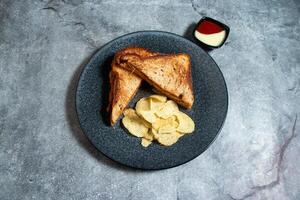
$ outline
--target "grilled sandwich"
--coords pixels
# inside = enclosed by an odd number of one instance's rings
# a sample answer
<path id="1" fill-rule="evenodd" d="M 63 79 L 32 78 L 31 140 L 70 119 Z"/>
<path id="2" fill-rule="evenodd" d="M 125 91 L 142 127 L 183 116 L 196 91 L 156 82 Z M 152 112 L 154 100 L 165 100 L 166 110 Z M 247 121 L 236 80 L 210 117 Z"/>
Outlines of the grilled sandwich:
<path id="1" fill-rule="evenodd" d="M 124 110 L 135 95 L 141 84 L 142 79 L 132 72 L 125 68 L 120 67 L 119 62 L 120 64 L 120 58 L 125 55 L 129 54 L 138 56 L 144 58 L 151 56 L 157 55 L 159 54 L 151 52 L 146 49 L 134 47 L 130 47 L 121 50 L 116 53 L 111 65 L 111 71 L 109 76 L 110 80 L 110 87 L 108 111 L 110 112 L 110 125 L 114 125 L 122 114 Z"/>
<path id="2" fill-rule="evenodd" d="M 178 54 L 160 55 L 148 57 L 142 57 L 136 54 L 128 54 L 120 56 L 119 65 L 122 67 L 130 71 L 134 71 L 134 73 L 146 81 L 161 93 L 167 96 L 171 99 L 175 101 L 179 104 L 189 109 L 193 106 L 194 98 L 192 83 L 191 70 L 191 66 L 190 55 L 182 53 Z"/>

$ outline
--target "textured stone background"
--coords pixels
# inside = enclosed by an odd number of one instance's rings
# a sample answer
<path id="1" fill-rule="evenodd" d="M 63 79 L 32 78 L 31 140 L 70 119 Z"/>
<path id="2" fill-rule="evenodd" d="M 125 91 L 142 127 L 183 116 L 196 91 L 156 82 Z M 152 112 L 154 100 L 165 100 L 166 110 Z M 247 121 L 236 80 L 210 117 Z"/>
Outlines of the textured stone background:
<path id="1" fill-rule="evenodd" d="M 300 115 L 300 1 L 296 0 L 243 1 L 233 0 L 208 0 L 190 1 L 186 0 L 170 1 L 131 0 L 125 1 L 109 0 L 20 1 L 0 0 L 0 7 L 0 196 L 0 200 L 23 199 L 147 199 L 154 200 L 243 199 L 300 199 Z M 205 15 L 218 19 L 231 26 L 231 34 L 225 46 L 210 53 L 223 72 L 229 88 L 230 102 L 227 120 L 221 133 L 213 145 L 203 154 L 194 160 L 182 166 L 167 170 L 146 172 L 138 171 L 123 167 L 105 158 L 91 146 L 79 128 L 74 113 L 74 87 L 83 64 L 93 52 L 110 40 L 129 32 L 148 29 L 169 31 L 182 35 L 190 36 L 190 26 Z"/>

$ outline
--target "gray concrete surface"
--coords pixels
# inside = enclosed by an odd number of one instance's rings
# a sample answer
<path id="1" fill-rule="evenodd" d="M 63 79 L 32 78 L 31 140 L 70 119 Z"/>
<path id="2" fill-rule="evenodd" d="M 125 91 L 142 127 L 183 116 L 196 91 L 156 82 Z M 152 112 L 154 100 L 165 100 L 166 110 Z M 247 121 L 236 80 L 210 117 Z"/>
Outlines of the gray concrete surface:
<path id="1" fill-rule="evenodd" d="M 300 122 L 300 33 L 300 2 L 296 0 L 243 1 L 233 0 L 194 1 L 182 0 L 175 1 L 143 0 L 113 1 L 80 0 L 20 1 L 0 0 L 0 200 L 26 199 L 116 199 L 149 200 L 248 199 L 287 199 L 296 200 L 300 199 Z M 204 15 L 223 21 L 231 27 L 231 34 L 225 46 L 210 53 L 218 63 L 228 84 L 230 103 L 227 120 L 220 135 L 212 146 L 203 154 L 194 160 L 182 166 L 167 170 L 146 172 L 133 170 L 119 165 L 105 158 L 91 146 L 81 131 L 76 120 L 73 101 L 75 84 L 82 65 L 91 54 L 105 43 L 123 34 L 139 30 L 160 30 L 189 35 L 188 27 Z"/>

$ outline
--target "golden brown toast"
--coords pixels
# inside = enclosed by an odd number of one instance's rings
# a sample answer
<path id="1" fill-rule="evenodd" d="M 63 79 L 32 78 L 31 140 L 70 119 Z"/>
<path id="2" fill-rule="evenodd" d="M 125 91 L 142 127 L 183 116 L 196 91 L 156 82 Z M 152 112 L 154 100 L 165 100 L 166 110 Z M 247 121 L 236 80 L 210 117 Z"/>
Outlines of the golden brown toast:
<path id="1" fill-rule="evenodd" d="M 129 54 L 123 55 L 120 59 L 120 66 L 129 70 L 131 70 L 163 94 L 167 96 L 175 101 L 179 104 L 185 107 L 190 109 L 192 107 L 194 100 L 191 72 L 191 63 L 190 58 L 188 54 L 181 53 L 181 54 L 160 55 L 148 57 L 144 57 L 144 58 L 134 54 Z"/>
<path id="2" fill-rule="evenodd" d="M 142 58 L 157 55 L 157 53 L 152 53 L 146 49 L 134 47 L 130 47 L 121 50 L 116 53 L 111 65 L 111 71 L 109 76 L 110 78 L 110 86 L 109 103 L 108 110 L 110 113 L 110 124 L 113 125 L 117 122 L 118 118 L 120 117 L 124 110 L 135 95 L 143 80 L 137 76 L 133 73 L 119 66 L 119 61 L 120 57 L 129 54 L 133 54 L 142 57 Z"/>

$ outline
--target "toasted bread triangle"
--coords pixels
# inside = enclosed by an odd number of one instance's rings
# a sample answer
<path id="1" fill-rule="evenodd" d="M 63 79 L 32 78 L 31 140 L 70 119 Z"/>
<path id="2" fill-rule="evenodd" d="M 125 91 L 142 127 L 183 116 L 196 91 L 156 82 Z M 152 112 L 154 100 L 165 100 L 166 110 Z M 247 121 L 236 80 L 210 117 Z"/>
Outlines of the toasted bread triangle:
<path id="1" fill-rule="evenodd" d="M 190 58 L 188 54 L 181 53 L 181 54 L 160 55 L 148 57 L 143 58 L 135 54 L 129 54 L 123 55 L 120 59 L 120 66 L 126 69 L 131 70 L 155 88 L 161 93 L 167 96 L 175 101 L 179 104 L 187 108 L 191 108 L 193 104 L 194 100 L 191 72 L 191 63 Z"/>
<path id="2" fill-rule="evenodd" d="M 116 53 L 111 65 L 111 71 L 109 76 L 110 78 L 110 87 L 109 101 L 108 110 L 110 113 L 110 121 L 111 125 L 114 125 L 123 112 L 124 110 L 135 95 L 141 85 L 142 79 L 135 74 L 128 70 L 119 66 L 119 60 L 121 56 L 128 54 L 133 54 L 142 57 L 147 57 L 155 55 L 159 55 L 156 53 L 152 53 L 146 49 L 135 47 L 130 47 L 121 50 Z"/>

